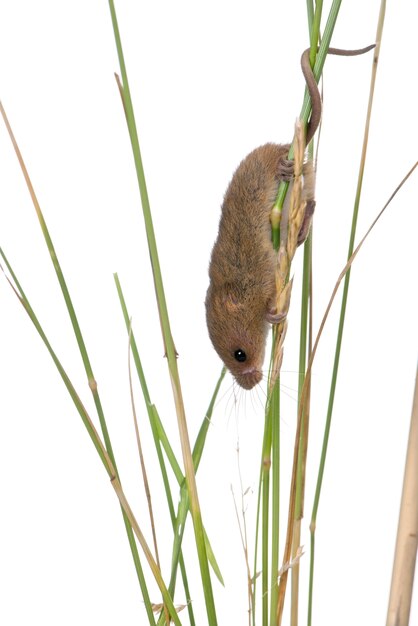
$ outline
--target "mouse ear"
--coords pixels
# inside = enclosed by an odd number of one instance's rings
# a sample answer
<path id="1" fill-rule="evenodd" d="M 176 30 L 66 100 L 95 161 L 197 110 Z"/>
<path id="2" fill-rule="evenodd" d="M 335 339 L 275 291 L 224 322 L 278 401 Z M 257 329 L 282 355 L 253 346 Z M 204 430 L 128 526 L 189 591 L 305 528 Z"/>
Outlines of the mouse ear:
<path id="1" fill-rule="evenodd" d="M 267 322 L 271 324 L 277 324 L 282 321 L 286 317 L 287 313 L 286 312 L 282 312 L 278 313 L 276 309 L 271 309 L 266 312 L 266 313 L 265 317 Z"/>
<path id="2" fill-rule="evenodd" d="M 230 284 L 226 284 L 223 289 L 222 298 L 222 302 L 226 309 L 229 313 L 233 313 L 243 306 L 242 305 L 239 300 L 238 296 L 236 292 Z"/>

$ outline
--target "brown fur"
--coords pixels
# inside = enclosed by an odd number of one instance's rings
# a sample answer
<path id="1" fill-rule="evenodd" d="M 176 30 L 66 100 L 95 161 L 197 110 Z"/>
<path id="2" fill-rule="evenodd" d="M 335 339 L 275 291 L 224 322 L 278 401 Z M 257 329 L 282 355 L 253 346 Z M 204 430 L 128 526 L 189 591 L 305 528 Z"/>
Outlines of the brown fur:
<path id="1" fill-rule="evenodd" d="M 275 278 L 276 256 L 271 240 L 270 214 L 276 197 L 280 181 L 289 179 L 292 165 L 286 160 L 290 145 L 266 144 L 251 152 L 238 167 L 225 194 L 217 239 L 212 252 L 209 270 L 210 284 L 206 298 L 206 311 L 209 334 L 213 344 L 220 357 L 242 387 L 249 389 L 261 380 L 266 338 L 269 325 L 266 319 L 274 313 L 276 295 Z M 234 352 L 240 349 L 246 353 L 246 360 L 241 363 L 235 359 Z"/>

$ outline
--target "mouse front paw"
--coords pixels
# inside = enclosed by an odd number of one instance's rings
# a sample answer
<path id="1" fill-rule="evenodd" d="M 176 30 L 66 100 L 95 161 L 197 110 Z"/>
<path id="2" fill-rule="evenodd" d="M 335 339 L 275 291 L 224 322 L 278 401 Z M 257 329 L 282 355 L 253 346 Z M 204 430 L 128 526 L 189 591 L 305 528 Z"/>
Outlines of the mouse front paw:
<path id="1" fill-rule="evenodd" d="M 294 173 L 294 161 L 287 159 L 283 159 L 279 161 L 278 170 L 278 176 L 284 181 L 289 182 L 293 179 Z"/>

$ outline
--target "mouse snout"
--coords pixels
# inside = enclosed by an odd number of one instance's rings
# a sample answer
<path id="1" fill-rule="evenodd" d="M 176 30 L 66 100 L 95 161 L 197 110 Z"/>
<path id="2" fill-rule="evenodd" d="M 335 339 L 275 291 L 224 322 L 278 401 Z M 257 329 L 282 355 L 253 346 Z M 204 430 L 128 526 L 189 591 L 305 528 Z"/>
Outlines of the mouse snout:
<path id="1" fill-rule="evenodd" d="M 235 376 L 236 380 L 240 386 L 247 390 L 251 389 L 262 380 L 262 372 L 254 367 L 253 368 L 249 368 L 240 372 L 239 375 Z"/>

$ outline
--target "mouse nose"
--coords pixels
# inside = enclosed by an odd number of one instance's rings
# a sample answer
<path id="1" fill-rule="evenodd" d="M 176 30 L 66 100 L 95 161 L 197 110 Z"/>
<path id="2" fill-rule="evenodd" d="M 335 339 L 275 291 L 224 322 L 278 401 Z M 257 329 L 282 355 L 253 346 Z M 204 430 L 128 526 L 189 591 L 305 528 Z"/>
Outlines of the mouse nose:
<path id="1" fill-rule="evenodd" d="M 247 390 L 251 389 L 257 384 L 261 381 L 262 377 L 261 371 L 255 368 L 251 368 L 241 372 L 237 377 L 236 375 L 236 380 L 241 387 Z"/>

